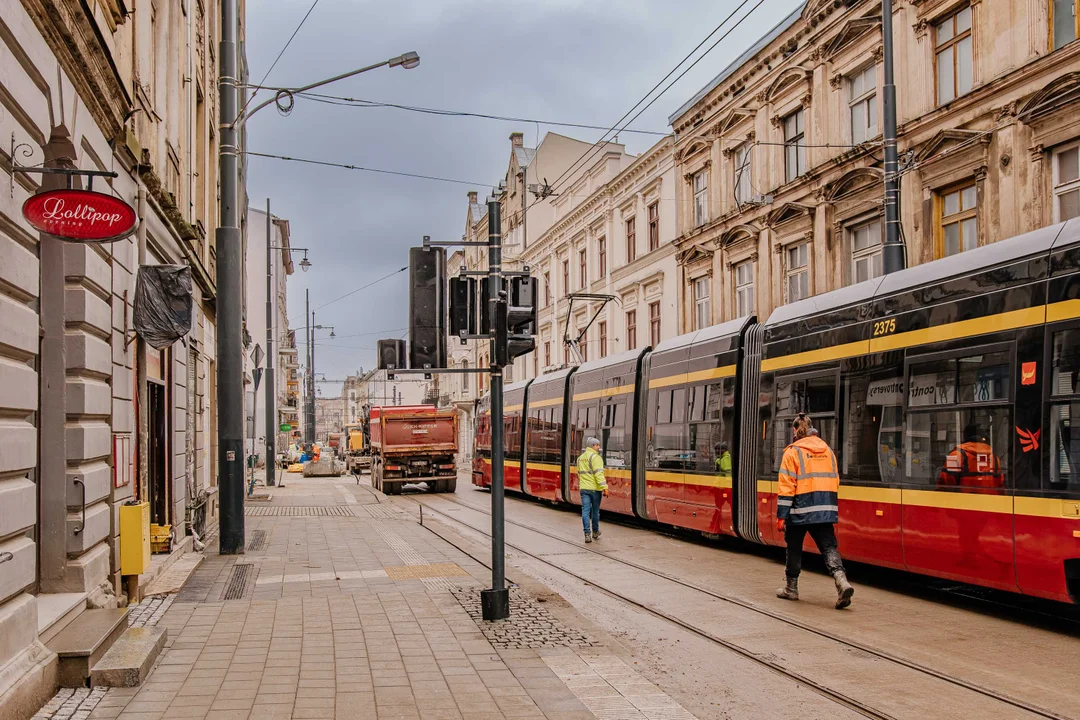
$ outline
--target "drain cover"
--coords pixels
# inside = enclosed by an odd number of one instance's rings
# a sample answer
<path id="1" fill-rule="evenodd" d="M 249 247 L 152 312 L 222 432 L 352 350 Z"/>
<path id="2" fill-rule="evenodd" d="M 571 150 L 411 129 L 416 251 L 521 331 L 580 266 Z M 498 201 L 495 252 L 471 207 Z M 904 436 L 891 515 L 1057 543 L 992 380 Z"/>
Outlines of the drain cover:
<path id="1" fill-rule="evenodd" d="M 266 540 L 266 532 L 263 530 L 254 530 L 252 536 L 247 546 L 247 551 L 260 551 L 265 548 Z"/>
<path id="2" fill-rule="evenodd" d="M 287 516 L 291 517 L 308 516 L 354 517 L 352 510 L 347 506 L 247 506 L 245 510 L 245 516 Z"/>
<path id="3" fill-rule="evenodd" d="M 245 597 L 249 579 L 252 575 L 252 568 L 255 566 L 248 564 L 239 564 L 234 566 L 230 574 L 229 580 L 222 597 L 223 600 L 237 600 Z"/>

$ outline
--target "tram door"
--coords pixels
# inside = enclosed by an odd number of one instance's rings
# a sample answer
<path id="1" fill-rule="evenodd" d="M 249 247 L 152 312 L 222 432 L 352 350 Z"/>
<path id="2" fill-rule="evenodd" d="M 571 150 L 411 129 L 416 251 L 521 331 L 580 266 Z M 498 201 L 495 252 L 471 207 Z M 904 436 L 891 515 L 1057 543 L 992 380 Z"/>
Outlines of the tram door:
<path id="1" fill-rule="evenodd" d="M 958 353 L 927 355 L 909 360 L 904 442 L 903 544 L 906 566 L 916 571 L 1008 589 L 1015 588 L 1012 484 L 1010 463 L 1013 428 L 1011 400 L 1012 373 L 1009 346 L 990 346 Z"/>

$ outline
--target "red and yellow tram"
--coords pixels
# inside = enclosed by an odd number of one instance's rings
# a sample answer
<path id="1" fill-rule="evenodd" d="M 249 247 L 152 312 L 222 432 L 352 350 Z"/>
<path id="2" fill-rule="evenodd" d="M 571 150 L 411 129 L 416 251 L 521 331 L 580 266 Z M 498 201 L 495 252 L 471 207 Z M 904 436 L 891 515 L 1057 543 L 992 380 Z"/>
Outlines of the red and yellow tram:
<path id="1" fill-rule="evenodd" d="M 837 454 L 841 472 L 839 539 L 842 553 L 853 560 L 1063 601 L 1080 601 L 1080 427 L 1073 433 L 1072 414 L 1080 415 L 1080 221 L 1072 221 L 778 308 L 763 324 L 751 316 L 506 388 L 504 423 L 506 488 L 554 502 L 579 503 L 574 462 L 587 435 L 601 438 L 611 491 L 603 510 L 707 533 L 775 545 L 784 542 L 775 531 L 776 475 L 793 416 L 805 411 Z M 490 485 L 490 417 L 480 404 L 473 484 Z"/>

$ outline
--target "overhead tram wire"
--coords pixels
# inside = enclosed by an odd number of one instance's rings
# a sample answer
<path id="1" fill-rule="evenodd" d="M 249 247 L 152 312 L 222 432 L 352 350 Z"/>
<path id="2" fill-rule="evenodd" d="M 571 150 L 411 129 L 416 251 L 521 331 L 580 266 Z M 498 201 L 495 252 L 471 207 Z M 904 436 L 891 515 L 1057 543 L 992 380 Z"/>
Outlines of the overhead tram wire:
<path id="1" fill-rule="evenodd" d="M 371 168 L 360 166 L 340 163 L 257 152 L 249 150 L 243 150 L 244 154 L 251 156 L 336 168 L 420 179 L 482 187 L 490 183 L 485 183 L 413 173 L 376 168 Z"/>
<path id="2" fill-rule="evenodd" d="M 605 126 L 527 118 L 480 113 L 448 110 L 374 101 L 309 92 L 307 93 L 298 93 L 297 96 L 328 104 L 351 107 L 368 108 L 390 108 L 433 115 L 449 117 L 465 117 L 503 121 L 535 123 L 554 126 L 611 131 Z M 631 129 L 626 128 L 620 132 L 663 137 L 672 133 L 659 131 Z"/>
<path id="3" fill-rule="evenodd" d="M 264 89 L 263 87 L 270 74 L 282 57 L 319 2 L 321 0 L 314 0 L 312 4 L 290 36 L 288 40 L 279 53 L 257 86 L 252 86 L 255 90 L 245 102 L 236 117 L 242 117 L 244 113 L 257 94 L 259 89 Z"/>
<path id="4" fill-rule="evenodd" d="M 573 163 L 550 185 L 551 190 L 556 188 L 562 180 L 583 167 L 585 163 L 610 143 L 611 139 L 605 139 L 608 134 L 614 133 L 613 137 L 624 131 L 626 127 L 635 120 L 691 69 L 697 65 L 706 55 L 745 21 L 765 0 L 760 0 L 739 20 L 733 25 L 703 53 L 659 93 L 626 122 L 626 119 L 678 70 L 691 57 L 732 19 L 750 0 L 743 1 L 715 28 L 700 42 L 610 128 L 599 141 L 587 150 Z M 535 200 L 533 204 L 540 201 L 542 197 Z M 625 121 L 623 127 L 619 127 Z"/>
<path id="5" fill-rule="evenodd" d="M 405 266 L 373 281 L 351 291 L 339 297 L 311 309 L 313 311 L 319 310 L 371 287 L 398 274 L 409 270 L 408 266 Z M 298 317 L 290 318 L 290 323 Z"/>

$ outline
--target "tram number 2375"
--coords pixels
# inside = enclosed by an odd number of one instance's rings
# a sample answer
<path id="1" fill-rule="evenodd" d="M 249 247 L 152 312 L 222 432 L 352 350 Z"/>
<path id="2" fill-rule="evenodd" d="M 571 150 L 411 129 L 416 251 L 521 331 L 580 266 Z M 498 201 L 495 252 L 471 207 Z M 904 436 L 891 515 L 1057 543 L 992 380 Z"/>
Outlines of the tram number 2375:
<path id="1" fill-rule="evenodd" d="M 896 329 L 896 320 L 895 318 L 873 322 L 873 336 L 876 337 L 893 333 Z"/>

